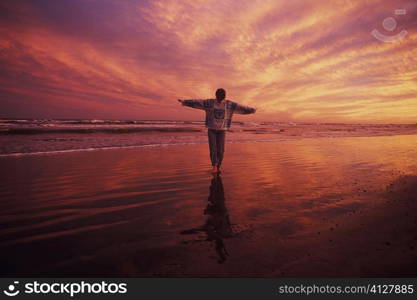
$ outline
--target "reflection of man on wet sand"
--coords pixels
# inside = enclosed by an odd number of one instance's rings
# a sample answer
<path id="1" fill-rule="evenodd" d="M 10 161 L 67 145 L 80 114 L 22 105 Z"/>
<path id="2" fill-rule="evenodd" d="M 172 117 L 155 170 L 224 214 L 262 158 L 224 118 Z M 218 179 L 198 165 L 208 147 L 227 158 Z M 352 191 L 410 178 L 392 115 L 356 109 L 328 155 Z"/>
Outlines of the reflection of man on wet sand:
<path id="1" fill-rule="evenodd" d="M 204 210 L 204 214 L 209 216 L 208 217 L 205 224 L 200 227 L 182 231 L 181 234 L 191 234 L 201 232 L 205 232 L 209 241 L 215 241 L 215 248 L 219 258 L 217 262 L 223 263 L 228 255 L 228 253 L 224 244 L 223 239 L 224 238 L 232 237 L 234 235 L 229 218 L 228 212 L 225 203 L 224 190 L 220 174 L 216 173 L 211 180 L 210 192 L 206 209 Z"/>

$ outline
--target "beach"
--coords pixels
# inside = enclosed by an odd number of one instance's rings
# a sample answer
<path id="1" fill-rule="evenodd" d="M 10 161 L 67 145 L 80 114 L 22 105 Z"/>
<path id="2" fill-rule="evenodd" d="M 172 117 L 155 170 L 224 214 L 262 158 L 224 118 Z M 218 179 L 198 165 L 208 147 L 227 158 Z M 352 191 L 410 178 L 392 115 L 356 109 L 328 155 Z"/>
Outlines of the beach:
<path id="1" fill-rule="evenodd" d="M 220 176 L 213 176 L 209 171 L 208 147 L 205 143 L 144 145 L 133 147 L 41 153 L 23 153 L 0 156 L 0 247 L 1 251 L 0 264 L 1 275 L 11 277 L 69 277 L 73 276 L 100 277 L 417 277 L 417 134 L 389 136 L 368 136 L 289 138 L 278 141 L 256 141 L 239 140 L 226 145 L 224 169 Z"/>

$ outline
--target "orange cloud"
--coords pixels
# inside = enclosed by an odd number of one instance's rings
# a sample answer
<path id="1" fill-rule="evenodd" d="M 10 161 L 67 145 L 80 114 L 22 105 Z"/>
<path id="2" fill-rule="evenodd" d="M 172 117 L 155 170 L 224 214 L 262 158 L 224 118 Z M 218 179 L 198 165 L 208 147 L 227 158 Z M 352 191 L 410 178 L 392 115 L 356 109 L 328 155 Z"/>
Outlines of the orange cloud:
<path id="1" fill-rule="evenodd" d="M 225 87 L 230 98 L 241 103 L 258 107 L 257 120 L 336 122 L 378 122 L 415 123 L 417 118 L 417 87 L 416 29 L 417 4 L 411 0 L 332 1 L 328 0 L 258 1 L 138 1 L 122 2 L 114 0 L 98 1 L 44 1 L 37 3 L 22 0 L 2 3 L 0 25 L 0 116 L 68 117 L 76 118 L 195 119 L 201 117 L 196 112 L 179 107 L 175 100 L 181 98 L 212 97 L 216 87 Z M 370 34 L 374 28 L 387 35 L 394 35 L 405 29 L 408 33 L 403 40 L 393 43 L 385 43 L 377 40 Z M 394 17 L 398 24 L 392 33 L 382 27 L 382 21 L 388 17 Z M 395 15 L 395 9 L 406 9 L 406 15 Z"/>

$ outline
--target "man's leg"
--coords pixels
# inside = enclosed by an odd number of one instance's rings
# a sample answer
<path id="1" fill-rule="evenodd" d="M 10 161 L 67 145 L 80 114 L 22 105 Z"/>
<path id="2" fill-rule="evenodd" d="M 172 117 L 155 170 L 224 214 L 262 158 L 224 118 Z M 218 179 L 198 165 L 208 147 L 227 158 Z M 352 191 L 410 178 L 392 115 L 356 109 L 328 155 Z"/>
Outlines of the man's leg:
<path id="1" fill-rule="evenodd" d="M 216 142 L 217 150 L 217 165 L 218 169 L 220 169 L 224 154 L 225 146 L 225 140 L 226 132 L 222 130 L 220 131 L 218 131 L 217 136 Z"/>
<path id="2" fill-rule="evenodd" d="M 213 168 L 214 167 L 217 165 L 217 145 L 216 132 L 213 130 L 208 129 L 208 139 L 209 143 L 210 157 Z"/>

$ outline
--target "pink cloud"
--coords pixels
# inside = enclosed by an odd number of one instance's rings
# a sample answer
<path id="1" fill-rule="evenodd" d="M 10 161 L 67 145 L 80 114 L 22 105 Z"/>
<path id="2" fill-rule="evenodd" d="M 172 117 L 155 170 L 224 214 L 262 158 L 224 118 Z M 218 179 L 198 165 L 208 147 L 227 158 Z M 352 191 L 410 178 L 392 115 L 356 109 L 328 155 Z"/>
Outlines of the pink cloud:
<path id="1" fill-rule="evenodd" d="M 109 0 L 105 1 L 44 1 L 37 4 L 30 1 L 11 1 L 1 4 L 0 35 L 0 110 L 2 118 L 19 114 L 54 117 L 88 117 L 154 119 L 195 119 L 199 117 L 191 111 L 181 109 L 176 102 L 177 98 L 212 97 L 217 86 L 226 88 L 231 99 L 259 108 L 256 120 L 348 122 L 415 122 L 417 115 L 417 105 L 415 100 L 417 59 L 414 54 L 417 41 L 416 29 L 417 4 L 411 0 L 340 1 L 320 0 L 269 1 L 219 1 L 134 1 L 124 2 Z M 374 28 L 391 35 L 405 29 L 409 32 L 404 39 L 396 43 L 384 43 L 377 40 L 370 34 Z M 393 15 L 398 22 L 398 27 L 392 32 L 383 31 L 382 20 Z M 407 15 L 395 16 L 394 10 L 400 8 L 407 9 Z"/>

